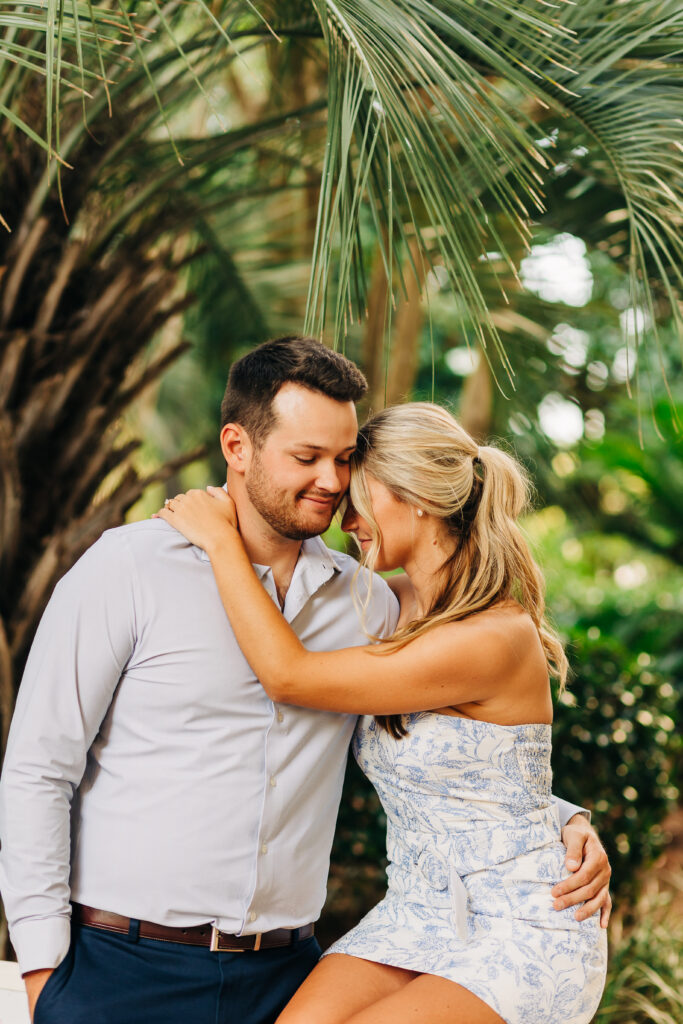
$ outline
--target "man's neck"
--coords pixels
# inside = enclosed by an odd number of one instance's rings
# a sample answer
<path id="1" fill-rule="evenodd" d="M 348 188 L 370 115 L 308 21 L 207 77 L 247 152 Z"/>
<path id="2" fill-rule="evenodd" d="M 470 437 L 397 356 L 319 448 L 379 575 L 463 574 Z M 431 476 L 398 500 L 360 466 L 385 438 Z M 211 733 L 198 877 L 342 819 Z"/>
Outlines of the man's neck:
<path id="1" fill-rule="evenodd" d="M 240 496 L 235 496 L 242 539 L 251 561 L 256 564 L 271 566 L 280 606 L 284 607 L 285 599 L 301 549 L 302 542 L 283 537 L 270 527 L 254 508 L 248 500 L 240 500 Z"/>

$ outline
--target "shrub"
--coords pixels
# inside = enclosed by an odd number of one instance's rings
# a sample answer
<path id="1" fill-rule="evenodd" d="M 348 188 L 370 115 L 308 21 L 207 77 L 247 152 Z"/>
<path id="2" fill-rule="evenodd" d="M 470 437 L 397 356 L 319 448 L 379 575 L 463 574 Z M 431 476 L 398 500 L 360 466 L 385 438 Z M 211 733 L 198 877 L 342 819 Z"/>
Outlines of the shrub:
<path id="1" fill-rule="evenodd" d="M 612 936 L 610 959 L 605 991 L 593 1024 L 679 1024 L 683 1017 L 683 926 L 672 905 L 663 915 L 660 911 L 662 896 L 641 901 L 637 908 L 636 921 L 632 927 L 620 933 L 618 926 L 610 929 Z M 683 877 L 678 884 L 683 887 Z"/>
<path id="2" fill-rule="evenodd" d="M 680 680 L 661 669 L 660 659 L 636 646 L 628 648 L 614 635 L 605 636 L 595 623 L 587 628 L 581 622 L 571 630 L 569 651 L 574 672 L 569 689 L 560 698 L 555 717 L 553 761 L 556 793 L 595 810 L 595 823 L 608 852 L 613 870 L 613 889 L 617 897 L 633 899 L 637 882 L 637 869 L 654 858 L 668 839 L 660 823 L 679 795 L 677 769 L 682 742 L 675 728 L 680 699 Z"/>

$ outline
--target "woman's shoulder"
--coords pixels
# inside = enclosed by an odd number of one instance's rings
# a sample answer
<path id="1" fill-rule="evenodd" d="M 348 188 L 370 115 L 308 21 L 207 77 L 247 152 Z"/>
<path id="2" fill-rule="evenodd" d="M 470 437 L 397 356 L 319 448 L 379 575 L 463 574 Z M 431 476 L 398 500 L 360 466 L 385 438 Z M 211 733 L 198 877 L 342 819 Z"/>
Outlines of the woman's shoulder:
<path id="1" fill-rule="evenodd" d="M 487 633 L 498 636 L 506 635 L 538 633 L 535 624 L 531 616 L 520 603 L 512 599 L 506 599 L 479 611 L 474 611 L 461 618 L 445 622 L 437 628 L 465 629 L 483 634 Z"/>
<path id="2" fill-rule="evenodd" d="M 552 714 L 547 660 L 537 628 L 530 614 L 516 602 L 510 601 L 439 627 L 441 661 L 446 664 L 451 652 L 453 665 L 466 665 L 468 676 L 481 680 L 483 699 L 457 708 L 455 712 L 504 724 L 516 724 L 522 722 L 551 722 Z"/>
<path id="3" fill-rule="evenodd" d="M 538 630 L 530 614 L 516 601 L 508 600 L 460 619 L 440 624 L 434 628 L 432 640 L 445 652 L 452 647 L 462 653 L 464 649 L 479 667 L 490 666 L 492 672 L 526 669 L 530 671 L 537 667 L 540 678 L 547 677 L 547 664 Z"/>

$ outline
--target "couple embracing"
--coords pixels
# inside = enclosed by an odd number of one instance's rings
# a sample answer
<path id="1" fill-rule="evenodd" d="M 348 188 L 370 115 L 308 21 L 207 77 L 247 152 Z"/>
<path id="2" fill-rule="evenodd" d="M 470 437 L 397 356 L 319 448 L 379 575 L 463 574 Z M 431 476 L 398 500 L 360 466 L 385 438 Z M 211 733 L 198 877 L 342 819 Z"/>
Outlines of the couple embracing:
<path id="1" fill-rule="evenodd" d="M 0 885 L 35 1024 L 277 1024 L 551 1024 L 589 1024 L 604 986 L 609 865 L 584 812 L 551 796 L 549 673 L 564 681 L 567 659 L 544 616 L 543 580 L 515 521 L 526 504 L 526 479 L 513 458 L 495 447 L 479 447 L 445 410 L 423 402 L 385 409 L 358 430 L 354 404 L 367 387 L 354 363 L 309 338 L 287 337 L 268 342 L 233 364 L 223 402 L 221 444 L 227 465 L 227 488 L 176 496 L 153 520 L 107 531 L 58 584 L 34 641 L 17 702 L 0 789 Z M 321 956 L 313 931 L 321 910 L 348 746 L 353 737 L 354 754 L 378 791 L 388 818 L 389 892 L 359 924 Z M 319 538 L 349 492 L 342 528 L 356 535 L 362 562 L 329 550 Z M 371 570 L 406 569 L 390 586 Z"/>

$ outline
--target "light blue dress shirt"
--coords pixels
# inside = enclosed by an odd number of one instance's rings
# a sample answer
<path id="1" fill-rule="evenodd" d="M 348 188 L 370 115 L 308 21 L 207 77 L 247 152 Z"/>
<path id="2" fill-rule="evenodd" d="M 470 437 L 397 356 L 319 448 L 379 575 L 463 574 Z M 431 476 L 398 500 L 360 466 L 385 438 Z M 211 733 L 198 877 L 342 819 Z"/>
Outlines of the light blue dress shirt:
<path id="1" fill-rule="evenodd" d="M 57 966 L 67 953 L 70 937 L 70 900 L 176 928 L 211 922 L 224 932 L 241 934 L 302 925 L 318 918 L 324 902 L 330 851 L 354 716 L 272 704 L 238 647 L 222 606 L 208 557 L 162 520 L 152 520 L 107 531 L 58 584 L 37 632 L 17 701 L 0 788 L 0 886 L 21 971 Z M 350 595 L 356 561 L 329 549 L 317 538 L 303 542 L 283 612 L 307 648 L 325 651 L 369 642 Z M 388 634 L 395 627 L 399 606 L 385 583 L 375 576 L 365 626 L 371 634 Z M 278 601 L 270 567 L 255 566 L 265 588 Z M 559 815 L 564 822 L 578 808 L 562 804 Z M 360 597 L 369 577 L 361 573 Z"/>
<path id="2" fill-rule="evenodd" d="M 330 852 L 354 716 L 274 705 L 261 688 L 237 644 L 224 612 L 208 556 L 159 519 L 107 531 L 58 584 L 37 632 L 20 689 L 0 787 L 0 885 L 10 925 L 11 938 L 23 972 L 57 965 L 69 950 L 70 901 L 180 928 L 210 921 L 226 933 L 249 933 L 302 925 L 318 918 L 324 901 Z M 368 643 L 349 590 L 357 564 L 351 557 L 328 550 L 319 538 L 305 541 L 287 594 L 284 614 L 308 649 L 325 650 Z M 365 626 L 376 635 L 394 629 L 399 605 L 385 583 L 376 576 Z M 266 566 L 255 566 L 267 591 L 277 600 L 272 571 Z"/>

